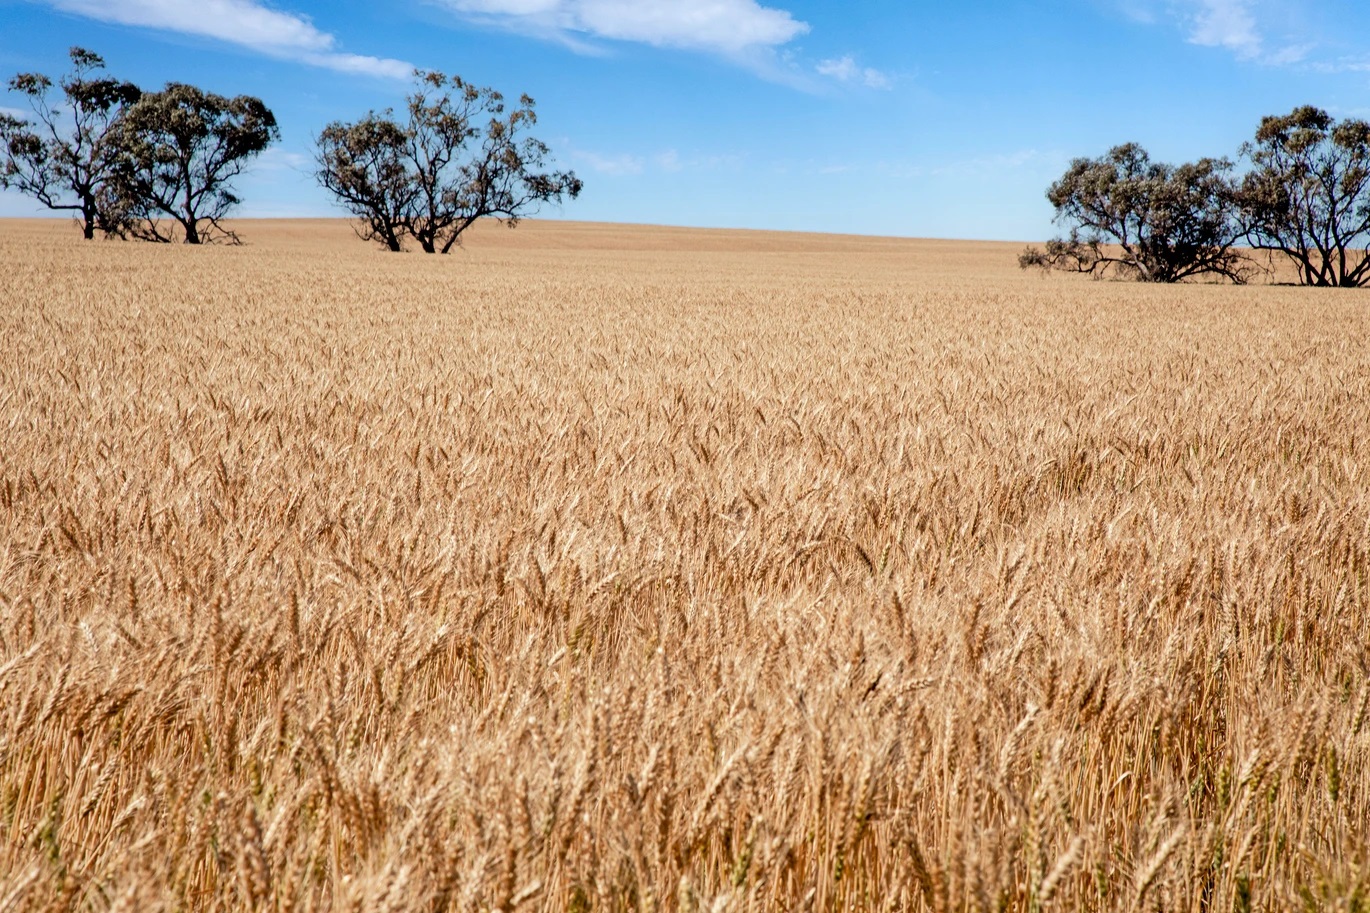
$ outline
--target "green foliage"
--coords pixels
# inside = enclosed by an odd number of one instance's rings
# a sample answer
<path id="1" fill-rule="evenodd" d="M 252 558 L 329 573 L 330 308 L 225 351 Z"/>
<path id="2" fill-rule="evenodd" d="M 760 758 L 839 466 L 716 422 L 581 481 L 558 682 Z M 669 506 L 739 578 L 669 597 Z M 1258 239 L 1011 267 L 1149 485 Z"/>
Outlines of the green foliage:
<path id="1" fill-rule="evenodd" d="M 174 238 L 166 219 L 181 229 L 185 243 L 195 244 L 222 239 L 236 242 L 238 238 L 218 221 L 240 202 L 230 183 L 249 162 L 280 137 L 275 117 L 260 99 L 251 96 L 225 97 L 184 84 L 170 83 L 160 92 L 145 94 L 119 121 L 117 134 L 122 156 L 115 180 L 121 197 L 131 206 L 132 234 L 146 240 L 169 242 Z"/>
<path id="2" fill-rule="evenodd" d="M 1295 264 L 1301 284 L 1325 287 L 1358 287 L 1370 283 L 1370 258 L 1365 249 L 1370 243 L 1370 122 L 1353 119 L 1338 122 L 1325 111 L 1304 105 L 1283 116 L 1264 117 L 1253 141 L 1243 146 L 1242 154 L 1253 166 L 1242 182 L 1240 197 L 1247 238 L 1254 247 L 1281 252 Z"/>
<path id="3" fill-rule="evenodd" d="M 359 232 L 365 240 L 379 240 L 391 251 L 401 251 L 406 221 L 418 191 L 418 185 L 412 180 L 406 159 L 408 138 L 404 129 L 387 117 L 371 113 L 354 124 L 332 123 L 325 128 L 318 139 L 320 149 L 318 179 L 338 200 L 341 205 L 363 222 L 363 228 Z"/>
<path id="4" fill-rule="evenodd" d="M 1100 276 L 1110 273 L 1149 282 L 1171 282 L 1206 274 L 1216 274 L 1240 283 L 1248 278 L 1251 264 L 1232 247 L 1241 235 L 1230 161 L 1209 158 L 1176 166 L 1152 161 L 1146 151 L 1134 143 L 1116 146 L 1100 159 L 1074 159 L 1065 174 L 1049 188 L 1047 196 L 1056 210 L 1056 221 L 1069 227 L 1069 237 L 1050 241 L 1045 249 L 1029 248 L 1020 258 L 1020 266 L 1075 271 Z"/>
<path id="5" fill-rule="evenodd" d="M 121 235 L 127 228 L 123 209 L 110 187 L 119 152 L 113 140 L 116 125 L 125 110 L 139 99 L 141 92 L 134 84 L 100 75 L 105 65 L 100 55 L 75 46 L 68 51 L 74 69 L 58 83 L 64 104 L 53 104 L 51 79 L 43 74 L 21 73 L 8 80 L 8 89 L 26 97 L 34 115 L 31 120 L 0 113 L 0 187 L 17 190 L 51 209 L 75 213 L 87 240 L 98 230 L 108 235 Z"/>
<path id="6" fill-rule="evenodd" d="M 543 203 L 578 197 L 583 185 L 573 172 L 548 170 L 550 150 L 543 142 L 523 134 L 536 123 L 533 100 L 524 94 L 517 108 L 507 113 L 501 93 L 435 72 L 418 71 L 415 91 L 407 97 L 404 123 L 396 120 L 392 111 L 372 112 L 356 123 L 331 122 L 318 136 L 317 179 L 361 224 L 357 232 L 366 240 L 377 240 L 393 251 L 403 250 L 405 237 L 414 239 L 426 253 L 448 253 L 459 242 L 461 234 L 480 218 L 496 217 L 512 225 Z"/>

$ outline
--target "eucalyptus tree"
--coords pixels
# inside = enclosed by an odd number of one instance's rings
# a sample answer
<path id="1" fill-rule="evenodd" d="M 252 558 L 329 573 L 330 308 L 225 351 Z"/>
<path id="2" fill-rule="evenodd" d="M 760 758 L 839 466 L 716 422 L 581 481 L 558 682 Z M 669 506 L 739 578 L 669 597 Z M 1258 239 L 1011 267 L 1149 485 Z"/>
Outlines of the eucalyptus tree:
<path id="1" fill-rule="evenodd" d="M 97 231 L 110 235 L 122 235 L 127 228 L 126 207 L 121 197 L 113 191 L 112 180 L 122 152 L 114 139 L 122 115 L 141 98 L 137 85 L 104 75 L 105 62 L 99 54 L 75 46 L 68 51 L 73 69 L 55 87 L 51 78 L 39 73 L 18 73 L 7 82 L 9 90 L 26 97 L 33 115 L 22 117 L 0 111 L 0 187 L 16 190 L 52 210 L 73 212 L 86 239 L 93 239 Z"/>
<path id="2" fill-rule="evenodd" d="M 239 238 L 219 221 L 240 202 L 232 183 L 255 157 L 280 138 L 275 116 L 259 98 L 243 95 L 230 98 L 181 83 L 169 83 L 162 91 L 144 94 L 117 122 L 115 135 L 121 152 L 113 186 L 128 208 L 130 232 L 141 239 L 166 243 L 179 238 L 189 245 L 224 240 L 236 243 Z"/>
<path id="3" fill-rule="evenodd" d="M 537 121 L 533 100 L 524 94 L 512 110 L 507 110 L 502 94 L 438 72 L 418 71 L 416 88 L 407 98 L 403 118 L 397 118 L 392 110 L 369 114 L 354 123 L 334 122 L 325 127 L 317 139 L 316 178 L 359 223 L 358 232 L 363 239 L 378 241 L 391 251 L 403 250 L 405 238 L 413 239 L 427 253 L 449 253 L 460 241 L 462 234 L 480 219 L 492 217 L 513 225 L 545 203 L 576 198 L 584 186 L 572 171 L 554 170 L 548 145 L 527 134 Z"/>
<path id="4" fill-rule="evenodd" d="M 1019 258 L 1020 266 L 1081 272 L 1099 276 L 1110 274 L 1150 282 L 1174 282 L 1211 273 L 1241 283 L 1250 276 L 1251 262 L 1234 247 L 1243 236 L 1236 186 L 1231 176 L 1232 166 L 1227 160 L 1207 158 L 1177 166 L 1153 161 L 1141 146 L 1130 143 L 1114 147 L 1103 158 L 1075 158 L 1063 176 L 1050 187 L 1046 195 L 1056 210 L 1055 220 L 1068 228 L 1068 236 L 1050 241 L 1044 248 L 1030 248 Z"/>
<path id="5" fill-rule="evenodd" d="M 1359 287 L 1370 283 L 1370 158 L 1370 123 L 1359 119 L 1334 120 L 1325 110 L 1305 105 L 1286 115 L 1264 117 L 1253 140 L 1241 149 L 1251 167 L 1241 185 L 1241 204 L 1251 246 L 1284 254 L 1295 264 L 1301 284 L 1326 287 Z"/>

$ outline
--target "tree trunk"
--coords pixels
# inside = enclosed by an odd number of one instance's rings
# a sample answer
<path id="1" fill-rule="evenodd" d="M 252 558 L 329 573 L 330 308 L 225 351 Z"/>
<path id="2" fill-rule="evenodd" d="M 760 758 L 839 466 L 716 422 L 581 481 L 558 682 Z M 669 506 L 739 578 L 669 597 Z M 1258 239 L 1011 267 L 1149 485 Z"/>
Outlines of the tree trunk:
<path id="1" fill-rule="evenodd" d="M 80 211 L 83 236 L 85 240 L 93 240 L 95 231 L 98 211 L 94 195 L 86 188 L 77 188 L 80 195 Z"/>

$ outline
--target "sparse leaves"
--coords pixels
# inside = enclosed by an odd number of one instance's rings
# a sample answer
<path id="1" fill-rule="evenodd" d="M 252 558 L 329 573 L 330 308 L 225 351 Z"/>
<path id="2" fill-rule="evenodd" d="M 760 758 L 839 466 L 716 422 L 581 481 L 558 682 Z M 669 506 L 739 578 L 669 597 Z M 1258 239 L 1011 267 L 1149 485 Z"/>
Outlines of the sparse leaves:
<path id="1" fill-rule="evenodd" d="M 501 94 L 437 72 L 421 71 L 416 74 L 416 89 L 407 99 L 405 120 L 397 121 L 392 112 L 371 113 L 356 123 L 335 122 L 325 127 L 318 138 L 317 179 L 361 223 L 358 232 L 363 239 L 380 241 L 390 251 L 400 251 L 406 239 L 414 239 L 425 253 L 447 253 L 460 242 L 461 235 L 480 218 L 495 217 L 512 225 L 544 203 L 576 198 L 583 186 L 573 172 L 549 170 L 550 148 L 524 133 L 537 123 L 532 99 L 522 95 L 518 108 L 507 114 Z"/>

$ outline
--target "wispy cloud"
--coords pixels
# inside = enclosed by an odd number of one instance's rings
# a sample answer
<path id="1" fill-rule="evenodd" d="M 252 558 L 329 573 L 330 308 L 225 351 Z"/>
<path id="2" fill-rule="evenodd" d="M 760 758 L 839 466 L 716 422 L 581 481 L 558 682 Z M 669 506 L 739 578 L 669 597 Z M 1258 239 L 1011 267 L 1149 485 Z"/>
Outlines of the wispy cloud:
<path id="1" fill-rule="evenodd" d="M 1259 57 L 1263 50 L 1263 39 L 1257 28 L 1256 20 L 1248 0 L 1198 0 L 1193 16 L 1192 27 L 1189 39 L 1192 43 L 1203 46 L 1228 48 L 1244 59 L 1253 59 Z"/>
<path id="2" fill-rule="evenodd" d="M 315 163 L 313 157 L 302 152 L 283 149 L 278 146 L 272 146 L 262 152 L 254 163 L 254 168 L 259 171 L 283 171 L 303 173 L 310 172 L 314 169 Z"/>
<path id="3" fill-rule="evenodd" d="M 1304 62 L 1318 46 L 1318 42 L 1310 40 L 1310 12 L 1301 0 L 1159 0 L 1115 0 L 1114 6 L 1123 16 L 1137 23 L 1149 25 L 1173 23 L 1189 43 L 1199 46 L 1224 49 L 1239 59 L 1267 66 L 1287 66 Z"/>
<path id="4" fill-rule="evenodd" d="M 587 150 L 574 150 L 570 156 L 574 163 L 579 164 L 597 173 L 616 176 L 641 174 L 645 168 L 645 161 L 639 156 L 628 154 L 607 155 Z"/>
<path id="5" fill-rule="evenodd" d="M 0 115 L 7 116 L 23 121 L 28 121 L 33 113 L 16 108 L 4 106 L 0 106 Z"/>
<path id="6" fill-rule="evenodd" d="M 1321 61 L 1311 64 L 1310 68 L 1315 72 L 1327 74 L 1348 73 L 1365 73 L 1370 72 L 1370 59 L 1361 57 L 1343 57 L 1330 61 Z M 1328 111 L 1333 110 L 1329 106 Z"/>
<path id="7" fill-rule="evenodd" d="M 753 0 L 570 0 L 440 0 L 445 6 L 470 19 L 516 30 L 576 42 L 592 39 L 633 42 L 735 55 L 757 50 L 778 47 L 809 31 L 809 26 L 785 10 L 763 6 Z"/>
<path id="8" fill-rule="evenodd" d="M 45 0 L 49 5 L 63 11 L 106 22 L 158 29 L 220 40 L 278 58 L 292 60 L 344 73 L 389 78 L 406 79 L 412 75 L 415 66 L 405 61 L 340 52 L 336 37 L 317 28 L 307 17 L 269 8 L 254 0 Z"/>
<path id="9" fill-rule="evenodd" d="M 860 66 L 852 56 L 848 55 L 840 58 L 822 60 L 816 67 L 817 72 L 838 82 L 848 84 L 859 84 L 875 89 L 886 90 L 892 88 L 894 80 L 878 69 Z"/>
<path id="10" fill-rule="evenodd" d="M 686 171 L 709 171 L 723 169 L 736 169 L 743 164 L 745 156 L 738 154 L 707 154 L 683 156 L 677 149 L 671 148 L 651 154 L 642 154 L 626 152 L 608 154 L 570 146 L 566 157 L 578 168 L 610 176 L 634 176 L 648 173 L 675 174 Z"/>

